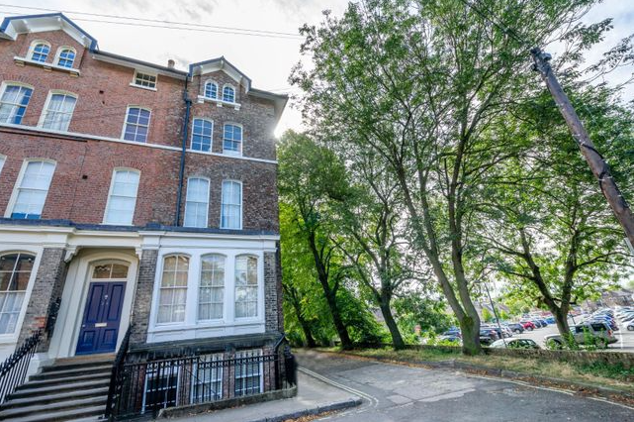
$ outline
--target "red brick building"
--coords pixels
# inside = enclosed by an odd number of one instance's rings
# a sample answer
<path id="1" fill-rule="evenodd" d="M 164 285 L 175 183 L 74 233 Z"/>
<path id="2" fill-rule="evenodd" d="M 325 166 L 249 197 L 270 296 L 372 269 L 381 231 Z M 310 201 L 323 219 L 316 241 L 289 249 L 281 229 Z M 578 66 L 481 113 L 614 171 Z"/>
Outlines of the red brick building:
<path id="1" fill-rule="evenodd" d="M 130 328 L 130 348 L 137 351 L 197 347 L 225 358 L 246 349 L 248 353 L 263 353 L 277 341 L 281 333 L 280 275 L 277 248 L 279 237 L 274 130 L 288 98 L 256 89 L 249 78 L 223 57 L 189 65 L 188 71 L 177 70 L 171 61 L 165 67 L 99 50 L 97 41 L 62 14 L 5 18 L 0 29 L 0 306 L 0 360 L 9 355 L 20 343 L 48 321 L 52 328 L 38 348 L 35 360 L 38 366 L 78 355 L 115 353 Z"/>

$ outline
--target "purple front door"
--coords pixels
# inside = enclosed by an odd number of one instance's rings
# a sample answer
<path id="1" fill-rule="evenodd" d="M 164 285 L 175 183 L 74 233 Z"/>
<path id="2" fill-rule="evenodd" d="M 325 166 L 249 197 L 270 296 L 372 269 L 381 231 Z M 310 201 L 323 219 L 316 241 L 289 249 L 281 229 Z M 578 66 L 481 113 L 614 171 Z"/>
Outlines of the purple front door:
<path id="1" fill-rule="evenodd" d="M 126 282 L 91 282 L 89 288 L 85 309 L 76 350 L 76 355 L 114 352 L 116 348 Z"/>

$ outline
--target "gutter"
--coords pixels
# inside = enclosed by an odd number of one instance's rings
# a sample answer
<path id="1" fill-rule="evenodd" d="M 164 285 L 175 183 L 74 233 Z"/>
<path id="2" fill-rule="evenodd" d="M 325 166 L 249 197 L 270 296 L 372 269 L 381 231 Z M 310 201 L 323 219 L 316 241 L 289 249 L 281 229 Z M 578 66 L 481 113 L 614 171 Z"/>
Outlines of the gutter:
<path id="1" fill-rule="evenodd" d="M 186 106 L 185 117 L 183 125 L 183 133 L 181 155 L 179 173 L 179 182 L 177 194 L 177 200 L 174 224 L 175 227 L 179 226 L 181 211 L 182 195 L 184 180 L 185 159 L 188 135 L 188 131 L 190 112 L 192 102 L 188 95 L 188 80 L 185 78 L 185 85 L 183 95 L 183 99 Z"/>

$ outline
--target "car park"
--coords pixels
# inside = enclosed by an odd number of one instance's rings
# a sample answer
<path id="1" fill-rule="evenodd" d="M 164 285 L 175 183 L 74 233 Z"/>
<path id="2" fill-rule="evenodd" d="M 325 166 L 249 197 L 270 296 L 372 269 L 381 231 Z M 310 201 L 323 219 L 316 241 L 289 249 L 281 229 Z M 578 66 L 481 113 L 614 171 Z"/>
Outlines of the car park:
<path id="1" fill-rule="evenodd" d="M 498 348 L 521 349 L 540 349 L 540 346 L 534 341 L 530 339 L 512 338 L 508 339 L 498 340 L 492 343 L 489 347 L 492 348 Z"/>

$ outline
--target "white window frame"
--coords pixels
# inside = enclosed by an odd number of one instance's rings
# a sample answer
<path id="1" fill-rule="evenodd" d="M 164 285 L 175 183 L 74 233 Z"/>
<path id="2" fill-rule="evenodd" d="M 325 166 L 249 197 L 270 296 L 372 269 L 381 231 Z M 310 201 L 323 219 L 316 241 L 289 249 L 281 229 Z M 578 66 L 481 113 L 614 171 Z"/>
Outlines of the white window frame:
<path id="1" fill-rule="evenodd" d="M 201 372 L 199 363 L 194 370 L 194 375 L 192 378 L 191 393 L 191 404 L 206 403 L 223 399 L 224 381 L 224 367 L 221 363 L 214 367 L 205 368 Z M 196 386 L 207 384 L 213 385 L 220 383 L 220 388 L 219 390 L 212 400 L 205 400 L 205 398 L 210 396 L 203 391 L 198 393 Z M 199 362 L 209 363 L 212 362 L 220 362 L 224 360 L 224 353 L 212 353 L 199 356 Z M 212 373 L 208 381 L 204 374 L 201 382 L 200 379 L 200 373 L 208 370 Z"/>
<path id="2" fill-rule="evenodd" d="M 222 144 L 222 148 L 223 154 L 231 156 L 239 157 L 243 157 L 244 141 L 245 138 L 244 127 L 242 124 L 231 122 L 224 122 L 222 129 L 222 139 L 221 137 Z M 225 130 L 226 126 L 233 126 L 240 127 L 241 131 L 241 136 L 240 147 L 239 151 L 225 150 Z"/>
<path id="3" fill-rule="evenodd" d="M 242 379 L 254 377 L 254 374 L 246 374 L 242 375 L 242 370 L 239 370 L 237 364 L 234 373 L 234 397 L 243 397 L 262 393 L 264 390 L 264 385 L 263 362 L 261 361 L 257 364 L 258 370 L 257 374 L 259 382 L 258 383 L 259 391 L 249 392 L 245 395 L 246 390 L 244 387 L 239 395 L 238 393 L 237 382 L 238 379 Z M 261 358 L 264 354 L 262 349 L 247 349 L 236 351 L 234 357 L 237 359 L 243 359 L 253 357 L 257 357 Z M 244 363 L 244 366 L 253 364 Z"/>
<path id="4" fill-rule="evenodd" d="M 29 278 L 25 287 L 24 290 L 8 290 L 9 284 L 6 290 L 0 290 L 0 294 L 9 294 L 9 292 L 18 293 L 22 293 L 23 295 L 20 305 L 20 309 L 16 312 L 2 312 L 6 302 L 0 302 L 0 319 L 3 314 L 17 314 L 14 327 L 12 331 L 4 333 L 0 332 L 0 336 L 10 336 L 15 334 L 19 330 L 20 316 L 24 307 L 29 304 L 25 303 L 25 299 L 26 299 L 30 281 L 35 270 L 36 256 L 30 253 L 20 252 L 13 253 L 0 253 L 0 258 L 11 255 L 17 255 L 17 259 L 11 271 L 11 275 L 16 274 L 16 267 L 20 257 L 23 255 L 28 255 L 32 260 L 32 267 L 29 274 Z"/>
<path id="5" fill-rule="evenodd" d="M 216 81 L 212 79 L 207 79 L 209 80 L 206 80 L 203 86 L 203 91 L 202 96 L 207 99 L 215 100 L 219 100 L 222 98 L 219 98 L 220 90 L 219 85 Z M 207 89 L 206 89 L 208 84 L 212 84 L 216 86 L 216 97 L 213 97 L 207 96 Z"/>
<path id="6" fill-rule="evenodd" d="M 232 84 L 224 84 L 222 90 L 220 97 L 220 98 L 224 103 L 229 104 L 238 104 L 237 91 L 236 87 Z M 233 101 L 231 101 L 225 100 L 224 93 L 225 88 L 231 88 L 233 91 Z"/>
<path id="7" fill-rule="evenodd" d="M 185 209 L 183 225 L 184 227 L 203 228 L 207 228 L 209 225 L 209 214 L 210 194 L 211 182 L 209 178 L 200 176 L 193 176 L 188 178 L 187 183 L 186 199 L 185 204 Z M 194 201 L 189 199 L 190 193 L 189 189 L 190 187 L 190 181 L 195 179 L 207 181 L 206 199 L 205 204 L 205 226 L 188 225 L 186 220 L 187 214 L 187 207 L 190 202 L 195 202 L 200 205 L 203 202 Z"/>
<path id="8" fill-rule="evenodd" d="M 69 69 L 73 69 L 77 58 L 77 53 L 76 49 L 70 46 L 64 45 L 65 46 L 60 46 L 57 50 L 53 63 L 58 66 L 64 68 Z M 70 67 L 64 66 L 60 64 L 61 54 L 65 51 L 71 51 L 74 53 L 74 57 Z M 69 59 L 64 59 L 67 60 Z"/>
<path id="9" fill-rule="evenodd" d="M 50 189 L 50 186 L 54 177 L 57 163 L 54 160 L 42 158 L 30 158 L 24 160 L 21 168 L 15 183 L 9 202 L 5 211 L 5 218 L 11 218 L 15 206 L 17 201 L 22 183 L 29 163 L 34 162 L 46 162 L 54 165 L 53 174 L 50 182 L 48 187 L 44 204 L 42 208 L 42 212 L 43 212 Z"/>
<path id="10" fill-rule="evenodd" d="M 38 123 L 38 127 L 48 130 L 60 132 L 68 132 L 72 119 L 78 100 L 78 95 L 74 93 L 68 91 L 58 90 L 50 90 L 46 100 Z M 51 102 L 54 95 L 62 95 L 75 98 L 75 102 L 73 106 L 73 110 L 69 113 L 63 113 L 70 115 L 68 122 L 68 127 L 65 129 L 56 129 L 43 127 L 49 111 L 50 102 Z M 54 113 L 60 113 L 59 111 Z"/>
<path id="11" fill-rule="evenodd" d="M 6 161 L 7 157 L 4 155 L 0 154 L 0 174 L 1 176 L 2 171 Z"/>
<path id="12" fill-rule="evenodd" d="M 262 300 L 259 293 L 262 281 L 258 270 L 260 266 L 260 257 L 253 254 L 245 253 L 234 256 L 234 261 L 233 284 L 234 292 L 234 318 L 236 321 L 249 320 L 257 320 L 260 316 L 260 301 Z M 235 293 L 239 287 L 246 287 L 244 286 L 238 286 L 237 281 L 237 263 L 238 259 L 243 257 L 256 259 L 256 282 L 255 286 L 246 286 L 250 288 L 255 288 L 256 292 L 256 315 L 252 316 L 244 316 L 240 317 L 236 316 L 237 308 L 236 304 L 238 303 L 237 297 L 237 293 Z"/>
<path id="13" fill-rule="evenodd" d="M 211 153 L 213 150 L 213 141 L 214 125 L 214 121 L 211 119 L 203 117 L 193 117 L 191 127 L 190 146 L 190 150 L 205 153 Z M 211 125 L 210 143 L 208 151 L 196 149 L 193 148 L 194 134 L 194 126 L 195 128 L 194 121 L 199 120 L 205 121 L 210 123 Z"/>
<path id="14" fill-rule="evenodd" d="M 147 107 L 136 105 L 127 105 L 126 113 L 123 124 L 123 127 L 120 139 L 126 142 L 131 142 L 139 144 L 147 144 L 149 139 L 150 131 L 150 127 L 152 119 L 152 109 Z M 126 140 L 125 137 L 126 129 L 128 124 L 128 120 L 129 114 L 131 109 L 137 109 L 144 110 L 149 112 L 149 116 L 148 118 L 146 139 L 143 142 L 134 140 Z M 137 126 L 143 126 L 145 125 L 134 124 Z"/>
<path id="15" fill-rule="evenodd" d="M 155 303 L 155 312 L 153 316 L 152 322 L 155 326 L 160 327 L 180 326 L 185 324 L 188 319 L 189 309 L 191 306 L 189 305 L 192 287 L 190 284 L 192 277 L 192 271 L 196 269 L 192 267 L 193 258 L 189 253 L 178 252 L 165 254 L 161 258 L 160 265 L 157 269 L 158 280 L 157 285 L 157 290 L 154 301 Z M 160 311 L 160 306 L 161 290 L 165 289 L 162 285 L 162 279 L 165 266 L 165 262 L 167 258 L 173 257 L 177 257 L 177 264 L 180 256 L 186 257 L 188 260 L 188 270 L 186 279 L 185 292 L 185 313 L 183 321 L 162 322 L 158 322 Z M 171 287 L 171 289 L 175 289 L 177 287 Z M 179 289 L 183 289 L 183 287 L 178 287 Z"/>
<path id="16" fill-rule="evenodd" d="M 226 299 L 227 301 L 227 278 L 228 258 L 226 254 L 215 252 L 211 252 L 200 255 L 198 258 L 199 265 L 197 282 L 196 313 L 196 323 L 204 323 L 225 321 L 227 306 Z M 202 287 L 202 271 L 203 269 L 202 262 L 204 258 L 211 256 L 217 256 L 223 259 L 224 274 L 222 287 L 223 291 L 222 308 L 222 315 L 220 318 L 200 319 L 200 298 L 201 296 L 200 291 Z M 218 288 L 218 286 L 210 286 Z M 207 302 L 211 304 L 215 302 Z"/>
<path id="17" fill-rule="evenodd" d="M 10 86 L 16 86 L 25 88 L 30 89 L 32 90 L 31 97 L 31 99 L 35 91 L 35 89 L 32 85 L 20 82 L 14 81 L 3 81 L 0 88 L 0 99 L 4 96 L 6 89 Z M 20 125 L 24 124 L 24 118 L 26 115 L 26 111 L 28 108 L 29 103 L 25 106 L 25 114 L 23 117 L 21 122 L 19 123 Z M 8 123 L 11 124 L 15 124 L 13 123 Z M 30 99 L 29 102 L 30 104 Z"/>
<path id="18" fill-rule="evenodd" d="M 43 250 L 43 246 L 34 246 L 24 245 L 17 249 L 0 249 L 0 256 L 18 253 L 28 254 L 34 256 L 34 262 L 32 271 L 29 280 L 23 304 L 16 326 L 16 330 L 11 334 L 0 334 L 0 345 L 5 344 L 15 344 L 18 340 L 30 299 L 35 281 L 39 268 L 40 261 Z"/>
<path id="19" fill-rule="evenodd" d="M 132 80 L 130 86 L 144 89 L 152 91 L 157 91 L 158 81 L 158 75 L 159 74 L 135 69 Z M 147 86 L 137 83 L 137 75 L 149 76 L 150 77 L 154 77 L 154 86 Z"/>
<path id="20" fill-rule="evenodd" d="M 132 226 L 134 223 L 134 216 L 136 212 L 136 205 L 138 198 L 138 193 L 141 181 L 141 171 L 136 169 L 123 167 L 118 167 L 113 170 L 111 177 L 111 182 L 110 186 L 102 224 L 107 225 L 127 225 Z M 113 194 L 116 173 L 121 171 L 127 171 L 137 173 L 139 181 L 137 185 L 137 188 L 134 199 L 134 203 L 132 215 L 129 224 L 115 223 L 111 223 L 107 221 L 108 212 Z"/>
<path id="21" fill-rule="evenodd" d="M 242 230 L 243 226 L 243 217 L 244 199 L 243 182 L 238 180 L 226 179 L 222 181 L 221 189 L 220 208 L 220 228 L 230 230 Z M 230 183 L 235 183 L 239 185 L 240 189 L 240 203 L 239 222 L 239 226 L 236 228 L 225 227 L 223 224 L 223 216 L 224 194 L 224 186 L 225 182 Z M 234 206 L 238 204 L 227 204 Z"/>
<path id="22" fill-rule="evenodd" d="M 27 58 L 32 61 L 38 63 L 48 63 L 48 60 L 51 54 L 51 48 L 52 48 L 51 44 L 47 41 L 39 39 L 35 39 L 37 40 L 32 41 L 29 47 Z M 33 59 L 33 55 L 35 54 L 35 47 L 40 44 L 47 45 L 49 49 L 45 60 L 41 61 Z"/>
<path id="23" fill-rule="evenodd" d="M 150 379 L 154 380 L 158 375 L 158 363 L 148 362 L 146 367 L 142 403 L 141 412 L 142 414 L 146 413 L 148 390 Z M 167 366 L 163 367 L 170 369 L 169 377 L 176 377 L 176 385 L 169 385 L 163 388 L 159 388 L 159 391 L 167 391 L 175 389 L 176 393 L 175 398 L 175 405 L 178 405 L 180 396 L 181 374 L 181 365 L 177 365 L 173 366 Z M 166 375 L 165 371 L 162 375 Z"/>

